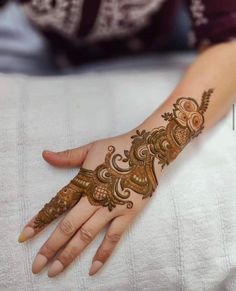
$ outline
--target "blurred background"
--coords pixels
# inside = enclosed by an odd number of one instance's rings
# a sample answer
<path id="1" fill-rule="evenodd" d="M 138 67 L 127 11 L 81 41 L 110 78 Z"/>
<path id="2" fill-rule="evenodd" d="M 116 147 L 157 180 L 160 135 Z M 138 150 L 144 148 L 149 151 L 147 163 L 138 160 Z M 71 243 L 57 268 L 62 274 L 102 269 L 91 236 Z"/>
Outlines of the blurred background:
<path id="1" fill-rule="evenodd" d="M 21 9 L 14 3 L 10 3 L 0 10 L 0 72 L 5 73 L 21 73 L 29 75 L 52 75 L 65 73 L 63 70 L 59 69 L 53 61 L 53 59 L 50 55 L 50 51 L 49 46 L 46 40 L 36 29 L 32 27 Z M 183 5 L 180 6 L 176 15 L 175 20 L 170 36 L 169 42 L 165 50 L 166 51 L 182 51 L 191 50 L 189 43 L 190 25 L 190 21 Z M 76 69 L 71 70 L 76 73 Z"/>

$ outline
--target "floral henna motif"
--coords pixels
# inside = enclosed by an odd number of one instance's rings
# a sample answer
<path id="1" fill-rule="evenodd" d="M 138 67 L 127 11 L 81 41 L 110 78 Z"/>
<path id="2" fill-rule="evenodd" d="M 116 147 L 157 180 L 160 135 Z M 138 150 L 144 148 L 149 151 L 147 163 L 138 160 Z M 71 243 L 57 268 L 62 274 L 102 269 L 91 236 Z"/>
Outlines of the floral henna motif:
<path id="1" fill-rule="evenodd" d="M 93 170 L 81 168 L 79 173 L 48 203 L 44 207 L 38 214 L 35 220 L 35 227 L 39 228 L 49 223 L 67 210 L 73 207 L 83 196 L 87 196 L 89 202 L 93 205 L 108 207 L 110 211 L 117 205 L 127 205 L 127 208 L 133 208 L 133 202 L 128 200 L 132 191 L 142 196 L 142 200 L 151 196 L 158 184 L 154 169 L 154 163 L 156 158 L 162 168 L 174 160 L 183 149 L 190 141 L 201 133 L 204 127 L 204 113 L 206 112 L 213 89 L 209 89 L 208 91 L 204 91 L 200 106 L 193 98 L 187 97 L 180 97 L 176 102 L 172 113 L 165 113 L 161 116 L 169 123 L 165 126 L 161 126 L 150 131 L 141 130 L 137 130 L 136 135 L 131 137 L 132 141 L 130 150 L 125 150 L 123 155 L 116 153 L 115 146 L 109 146 L 104 163 L 98 166 Z"/>

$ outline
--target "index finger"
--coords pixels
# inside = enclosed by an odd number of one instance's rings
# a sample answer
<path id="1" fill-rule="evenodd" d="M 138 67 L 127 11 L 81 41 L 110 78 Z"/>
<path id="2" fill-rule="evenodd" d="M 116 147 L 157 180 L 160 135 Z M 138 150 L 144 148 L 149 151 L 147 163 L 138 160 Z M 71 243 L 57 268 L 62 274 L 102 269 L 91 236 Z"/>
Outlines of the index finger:
<path id="1" fill-rule="evenodd" d="M 83 196 L 82 193 L 74 183 L 75 177 L 70 183 L 65 186 L 47 203 L 44 206 L 25 226 L 22 231 L 17 241 L 21 243 L 33 237 L 42 230 L 54 220 L 61 215 L 74 206 L 81 198 Z"/>

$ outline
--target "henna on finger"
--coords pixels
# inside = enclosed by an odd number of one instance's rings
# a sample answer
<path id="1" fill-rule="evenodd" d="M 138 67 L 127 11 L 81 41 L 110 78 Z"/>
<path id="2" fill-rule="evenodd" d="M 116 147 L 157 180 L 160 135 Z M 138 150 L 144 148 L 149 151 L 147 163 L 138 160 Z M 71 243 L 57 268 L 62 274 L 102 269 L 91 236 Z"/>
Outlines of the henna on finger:
<path id="1" fill-rule="evenodd" d="M 18 238 L 18 242 L 21 243 L 33 237 L 54 220 L 61 215 L 72 208 L 77 202 L 79 202 L 82 196 L 78 191 L 77 187 L 74 184 L 72 179 L 69 184 L 65 186 L 47 203 L 44 206 L 25 226 L 21 232 Z"/>
<path id="2" fill-rule="evenodd" d="M 72 208 L 77 202 L 79 202 L 82 196 L 77 190 L 72 181 L 67 185 L 65 186 L 47 203 L 44 206 L 25 226 L 21 232 L 18 238 L 18 243 L 22 243 L 32 238 L 33 237 L 54 220 L 61 215 Z"/>
<path id="3" fill-rule="evenodd" d="M 35 220 L 35 228 L 40 228 L 49 223 L 67 210 L 71 208 L 80 200 L 82 196 L 86 196 L 92 205 L 107 207 L 110 211 L 118 205 L 125 205 L 129 209 L 133 207 L 133 202 L 129 199 L 132 191 L 142 196 L 142 200 L 151 196 L 158 184 L 154 168 L 155 158 L 163 169 L 166 166 L 175 159 L 178 155 L 190 141 L 201 133 L 204 127 L 204 114 L 208 107 L 211 96 L 214 90 L 210 89 L 203 92 L 200 106 L 196 100 L 190 97 L 184 97 L 178 98 L 171 113 L 167 112 L 162 115 L 163 119 L 168 122 L 166 126 L 161 126 L 149 131 L 143 130 L 141 131 L 137 130 L 135 135 L 131 137 L 132 141 L 130 149 L 124 151 L 124 155 L 117 153 L 115 148 L 112 144 L 108 148 L 108 152 L 105 157 L 105 161 L 94 170 L 81 168 L 79 172 L 68 185 L 63 188 L 38 214 Z"/>
<path id="4" fill-rule="evenodd" d="M 78 203 L 82 196 L 75 184 L 73 179 L 72 179 L 69 184 L 65 186 L 59 191 L 55 197 L 54 197 L 47 203 L 44 206 L 38 213 L 34 221 L 34 226 L 32 226 L 36 229 L 40 229 L 46 225 L 50 223 L 55 219 L 70 209 L 77 203 Z"/>

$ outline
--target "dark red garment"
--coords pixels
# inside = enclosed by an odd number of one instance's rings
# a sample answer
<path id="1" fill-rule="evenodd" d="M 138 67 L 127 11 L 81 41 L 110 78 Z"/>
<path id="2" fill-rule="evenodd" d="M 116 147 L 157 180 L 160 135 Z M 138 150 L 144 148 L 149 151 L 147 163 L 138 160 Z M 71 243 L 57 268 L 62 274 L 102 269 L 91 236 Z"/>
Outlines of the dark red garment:
<path id="1" fill-rule="evenodd" d="M 187 5 L 188 9 L 192 22 L 193 29 L 195 37 L 195 41 L 194 45 L 197 47 L 205 43 L 214 44 L 223 42 L 227 41 L 236 40 L 236 0 L 186 0 Z"/>
<path id="2" fill-rule="evenodd" d="M 45 35 L 49 39 L 58 61 L 64 64 L 68 62 L 72 64 L 78 64 L 91 60 L 117 56 L 118 55 L 132 54 L 163 49 L 168 40 L 168 36 L 173 24 L 173 20 L 179 4 L 181 0 L 21 0 L 24 9 L 29 18 Z M 192 42 L 193 46 L 197 47 L 203 44 L 213 44 L 236 39 L 236 0 L 185 0 L 190 17 L 192 21 Z"/>

